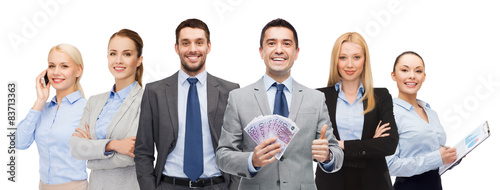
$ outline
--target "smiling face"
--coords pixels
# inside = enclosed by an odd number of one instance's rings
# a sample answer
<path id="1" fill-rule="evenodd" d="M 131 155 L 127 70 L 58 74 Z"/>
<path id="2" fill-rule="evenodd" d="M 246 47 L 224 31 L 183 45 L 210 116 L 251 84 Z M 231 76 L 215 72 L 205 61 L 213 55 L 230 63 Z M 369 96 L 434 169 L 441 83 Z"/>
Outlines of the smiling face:
<path id="1" fill-rule="evenodd" d="M 423 62 L 420 58 L 415 55 L 411 54 L 406 54 L 401 56 L 399 60 L 395 66 L 395 71 L 391 73 L 392 79 L 396 81 L 400 96 L 406 96 L 410 95 L 415 96 L 420 88 L 426 77 L 425 71 L 425 67 Z"/>
<path id="2" fill-rule="evenodd" d="M 298 58 L 299 48 L 296 48 L 296 44 L 293 39 L 294 39 L 293 33 L 290 29 L 283 27 L 270 27 L 265 31 L 265 35 L 263 41 L 262 48 L 259 48 L 259 50 L 261 57 L 264 61 L 266 66 L 266 74 L 277 81 L 281 82 L 290 76 L 290 72 L 295 60 Z"/>
<path id="3" fill-rule="evenodd" d="M 60 51 L 54 50 L 49 54 L 48 61 L 48 65 L 47 74 L 50 83 L 54 88 L 57 92 L 68 91 L 67 95 L 68 94 L 75 91 L 75 85 L 77 77 L 80 77 L 83 71 L 81 66 L 76 65 L 72 58 L 65 53 Z"/>
<path id="4" fill-rule="evenodd" d="M 355 43 L 349 42 L 344 42 L 341 46 L 339 55 L 338 60 L 338 71 L 342 79 L 342 82 L 353 82 L 359 84 L 361 77 L 360 77 L 363 72 L 365 60 L 364 52 L 363 48 L 359 45 Z"/>
<path id="5" fill-rule="evenodd" d="M 135 45 L 133 41 L 126 37 L 119 36 L 115 36 L 109 41 L 108 48 L 108 56 L 107 54 L 108 62 L 108 68 L 110 72 L 111 72 L 115 79 L 115 83 L 121 81 L 126 81 L 127 83 L 131 83 L 135 80 L 135 76 L 137 69 L 137 67 L 141 65 L 142 61 L 142 56 L 138 57 L 138 53 Z"/>
<path id="6" fill-rule="evenodd" d="M 175 44 L 175 51 L 179 56 L 181 63 L 181 69 L 186 73 L 191 76 L 195 76 L 205 70 L 205 64 L 207 56 L 211 49 L 211 43 L 207 39 L 204 30 L 197 28 L 186 27 L 180 30 L 178 42 L 180 44 Z"/>

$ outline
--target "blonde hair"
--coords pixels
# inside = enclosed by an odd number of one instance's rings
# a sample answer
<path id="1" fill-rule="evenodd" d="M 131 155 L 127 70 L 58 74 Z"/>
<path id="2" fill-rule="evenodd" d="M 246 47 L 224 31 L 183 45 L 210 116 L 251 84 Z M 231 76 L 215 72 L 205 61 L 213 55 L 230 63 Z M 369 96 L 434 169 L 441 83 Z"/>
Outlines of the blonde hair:
<path id="1" fill-rule="evenodd" d="M 60 44 L 55 46 L 50 49 L 49 54 L 53 52 L 54 50 L 62 52 L 69 56 L 74 62 L 77 66 L 81 66 L 82 70 L 82 72 L 80 76 L 76 78 L 75 86 L 75 90 L 80 91 L 83 98 L 85 98 L 84 92 L 82 87 L 80 83 L 80 80 L 83 75 L 84 66 L 82 57 L 80 51 L 75 47 L 69 44 Z"/>
<path id="2" fill-rule="evenodd" d="M 345 42 L 349 42 L 357 44 L 361 46 L 364 52 L 365 60 L 363 72 L 361 74 L 361 80 L 364 87 L 365 92 L 361 100 L 367 100 L 367 105 L 362 113 L 365 114 L 371 111 L 375 108 L 375 101 L 372 75 L 368 47 L 365 40 L 359 33 L 353 32 L 349 32 L 340 36 L 336 41 L 332 49 L 330 67 L 330 72 L 327 87 L 333 86 L 342 79 L 338 70 L 338 62 L 340 51 L 341 45 Z"/>

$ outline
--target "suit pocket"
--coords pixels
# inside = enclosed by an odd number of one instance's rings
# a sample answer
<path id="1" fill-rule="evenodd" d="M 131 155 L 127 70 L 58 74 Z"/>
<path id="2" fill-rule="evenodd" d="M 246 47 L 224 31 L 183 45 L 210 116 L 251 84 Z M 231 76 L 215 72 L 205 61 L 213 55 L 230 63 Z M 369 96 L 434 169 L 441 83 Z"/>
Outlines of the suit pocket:
<path id="1" fill-rule="evenodd" d="M 306 108 L 302 108 L 299 110 L 299 114 L 315 114 L 317 109 L 313 107 L 304 107 Z"/>
<path id="2" fill-rule="evenodd" d="M 311 183 L 309 184 L 303 184 L 299 185 L 302 187 L 299 189 L 304 190 L 316 190 L 316 186 L 315 183 Z"/>
<path id="3" fill-rule="evenodd" d="M 238 189 L 253 190 L 260 190 L 260 186 L 258 185 L 253 185 L 247 184 L 249 185 L 243 185 L 242 187 L 241 183 Z"/>

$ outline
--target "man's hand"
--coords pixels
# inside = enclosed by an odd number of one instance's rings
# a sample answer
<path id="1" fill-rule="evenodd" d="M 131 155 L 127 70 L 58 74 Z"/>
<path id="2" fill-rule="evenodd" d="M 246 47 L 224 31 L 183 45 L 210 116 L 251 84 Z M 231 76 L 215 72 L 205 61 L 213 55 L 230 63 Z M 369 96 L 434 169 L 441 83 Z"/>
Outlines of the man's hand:
<path id="1" fill-rule="evenodd" d="M 320 139 L 317 139 L 313 140 L 312 144 L 312 151 L 313 159 L 315 159 L 319 161 L 320 162 L 325 163 L 330 161 L 329 150 L 328 146 L 328 142 L 325 137 L 327 129 L 328 126 L 326 124 L 322 126 Z"/>
<path id="2" fill-rule="evenodd" d="M 276 160 L 275 155 L 276 154 L 282 151 L 281 146 L 279 143 L 274 143 L 277 139 L 276 137 L 272 137 L 262 142 L 262 143 L 255 147 L 254 152 L 252 158 L 252 163 L 254 168 L 257 167 L 263 167 L 275 161 Z M 273 143 L 275 144 L 270 144 Z"/>

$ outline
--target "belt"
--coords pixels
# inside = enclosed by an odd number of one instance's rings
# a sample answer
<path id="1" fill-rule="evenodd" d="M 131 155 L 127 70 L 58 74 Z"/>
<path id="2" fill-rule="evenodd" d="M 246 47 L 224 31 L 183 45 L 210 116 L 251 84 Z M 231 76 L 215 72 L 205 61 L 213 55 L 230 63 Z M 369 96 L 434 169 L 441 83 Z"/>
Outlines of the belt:
<path id="1" fill-rule="evenodd" d="M 224 178 L 221 176 L 209 178 L 200 178 L 195 181 L 192 181 L 188 178 L 179 178 L 171 177 L 164 175 L 162 175 L 161 180 L 164 182 L 176 185 L 186 186 L 190 188 L 197 188 L 209 186 L 217 184 L 224 183 Z"/>

